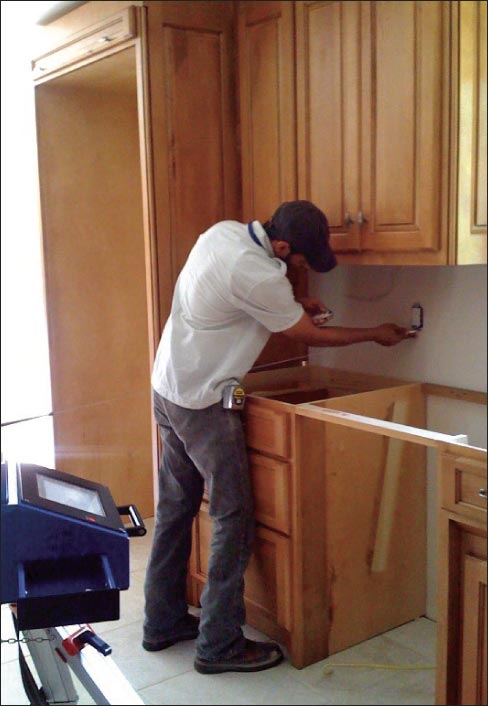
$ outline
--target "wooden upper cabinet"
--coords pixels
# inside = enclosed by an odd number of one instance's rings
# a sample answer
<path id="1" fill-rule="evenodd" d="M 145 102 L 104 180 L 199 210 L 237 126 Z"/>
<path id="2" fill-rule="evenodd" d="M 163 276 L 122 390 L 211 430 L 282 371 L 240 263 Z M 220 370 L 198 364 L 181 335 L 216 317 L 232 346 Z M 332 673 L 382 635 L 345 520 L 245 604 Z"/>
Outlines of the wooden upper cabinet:
<path id="1" fill-rule="evenodd" d="M 341 253 L 356 251 L 361 255 L 343 258 L 342 262 L 440 263 L 446 260 L 446 245 L 442 237 L 444 223 L 443 145 L 447 134 L 443 106 L 445 78 L 444 52 L 449 4 L 441 2 L 347 2 L 297 2 L 298 132 L 299 194 L 320 206 L 329 218 L 334 249 Z"/>
<path id="2" fill-rule="evenodd" d="M 281 202 L 296 199 L 296 137 L 293 2 L 267 1 L 239 2 L 239 65 L 244 219 L 257 219 L 263 222 L 269 218 Z"/>
<path id="3" fill-rule="evenodd" d="M 451 254 L 452 260 L 459 264 L 486 263 L 487 259 L 487 76 L 487 3 L 462 0 L 455 9 L 460 13 L 455 18 L 459 28 L 459 83 L 454 88 L 459 90 L 457 137 L 457 150 L 459 155 L 458 170 L 458 191 L 452 202 L 457 206 L 457 226 Z"/>

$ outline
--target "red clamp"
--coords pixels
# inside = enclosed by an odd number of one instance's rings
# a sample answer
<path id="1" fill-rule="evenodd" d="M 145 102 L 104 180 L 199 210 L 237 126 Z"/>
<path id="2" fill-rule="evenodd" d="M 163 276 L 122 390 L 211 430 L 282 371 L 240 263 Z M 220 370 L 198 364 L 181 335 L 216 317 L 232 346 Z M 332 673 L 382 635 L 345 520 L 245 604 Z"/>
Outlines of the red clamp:
<path id="1" fill-rule="evenodd" d="M 80 626 L 80 628 L 71 635 L 62 641 L 62 646 L 65 650 L 70 656 L 75 656 L 84 647 L 86 643 L 86 639 L 80 639 L 80 636 L 88 631 L 94 633 L 94 632 L 90 625 L 86 624 L 87 625 Z"/>

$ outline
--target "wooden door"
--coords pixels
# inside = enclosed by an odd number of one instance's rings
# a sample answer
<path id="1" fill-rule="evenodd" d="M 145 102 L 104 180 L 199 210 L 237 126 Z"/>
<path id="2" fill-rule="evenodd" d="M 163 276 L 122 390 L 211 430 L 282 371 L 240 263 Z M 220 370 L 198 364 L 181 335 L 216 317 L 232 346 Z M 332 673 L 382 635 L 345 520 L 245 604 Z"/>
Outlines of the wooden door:
<path id="1" fill-rule="evenodd" d="M 363 249 L 379 252 L 429 252 L 433 263 L 444 246 L 441 240 L 443 217 L 442 210 L 443 124 L 443 42 L 448 40 L 443 32 L 450 3 L 438 2 L 391 1 L 362 2 L 362 103 L 361 110 L 362 132 L 362 179 L 361 210 L 362 230 L 361 245 Z"/>
<path id="2" fill-rule="evenodd" d="M 487 263 L 487 100 L 486 90 L 487 82 L 487 2 L 464 1 L 459 3 L 459 105 L 458 146 L 459 150 L 457 212 L 457 238 L 453 242 L 453 261 L 459 264 Z"/>
<path id="3" fill-rule="evenodd" d="M 357 220 L 360 207 L 360 131 L 361 125 L 360 100 L 361 2 L 347 1 L 331 2 L 296 2 L 298 155 L 299 197 L 313 202 L 327 214 L 331 231 L 331 242 L 335 251 L 341 252 L 360 249 L 360 225 Z"/>

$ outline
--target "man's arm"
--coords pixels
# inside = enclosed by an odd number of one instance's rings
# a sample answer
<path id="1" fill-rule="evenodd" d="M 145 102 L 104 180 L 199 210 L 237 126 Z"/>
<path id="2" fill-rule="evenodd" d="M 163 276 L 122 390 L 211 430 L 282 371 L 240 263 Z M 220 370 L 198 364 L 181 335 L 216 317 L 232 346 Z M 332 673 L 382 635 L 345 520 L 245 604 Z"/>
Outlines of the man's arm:
<path id="1" fill-rule="evenodd" d="M 287 336 L 310 346 L 323 347 L 339 347 L 364 342 L 374 342 L 384 346 L 393 346 L 405 339 L 415 337 L 415 333 L 409 332 L 409 330 L 392 323 L 386 323 L 372 328 L 354 328 L 329 326 L 320 328 L 315 326 L 308 315 L 304 313 L 300 320 L 292 327 L 281 332 Z"/>

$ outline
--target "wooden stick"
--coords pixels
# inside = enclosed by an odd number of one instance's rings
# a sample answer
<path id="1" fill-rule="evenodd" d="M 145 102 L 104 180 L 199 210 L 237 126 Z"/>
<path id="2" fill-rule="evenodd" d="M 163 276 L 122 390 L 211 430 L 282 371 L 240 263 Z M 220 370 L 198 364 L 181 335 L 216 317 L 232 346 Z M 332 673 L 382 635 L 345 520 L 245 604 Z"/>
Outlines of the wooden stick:
<path id="1" fill-rule="evenodd" d="M 371 569 L 373 573 L 384 571 L 386 567 L 391 540 L 392 529 L 397 500 L 399 479 L 401 471 L 401 462 L 405 441 L 397 439 L 389 438 L 388 444 L 379 514 Z M 407 424 L 409 408 L 408 399 L 404 398 L 394 401 L 389 421 L 403 425 Z"/>
<path id="2" fill-rule="evenodd" d="M 346 412 L 324 408 L 308 403 L 304 403 L 296 406 L 295 414 L 322 421 L 338 424 L 356 429 L 416 443 L 437 448 L 453 444 L 459 444 L 458 436 L 451 435 L 396 423 Z"/>

